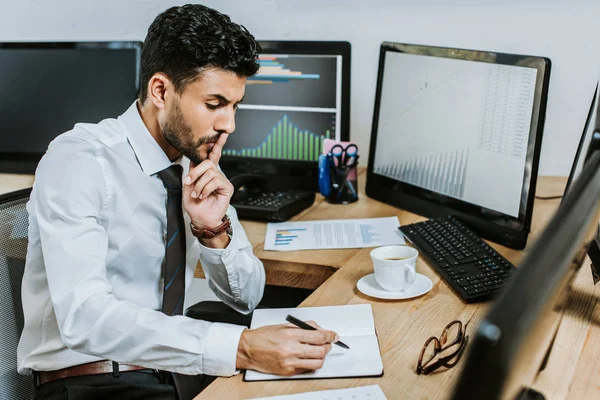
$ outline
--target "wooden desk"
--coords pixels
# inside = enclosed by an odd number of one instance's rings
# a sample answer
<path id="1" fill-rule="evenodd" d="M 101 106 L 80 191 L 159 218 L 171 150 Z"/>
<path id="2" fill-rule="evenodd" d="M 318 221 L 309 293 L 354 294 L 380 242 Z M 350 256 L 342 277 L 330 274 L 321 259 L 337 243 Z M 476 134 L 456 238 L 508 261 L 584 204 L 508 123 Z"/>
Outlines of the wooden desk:
<path id="1" fill-rule="evenodd" d="M 421 377 L 414 372 L 419 351 L 426 338 L 432 335 L 439 335 L 444 326 L 453 319 L 472 320 L 468 331 L 472 332 L 486 312 L 490 303 L 465 305 L 424 261 L 418 259 L 417 270 L 431 279 L 435 287 L 421 298 L 404 301 L 377 300 L 364 295 L 356 290 L 356 281 L 373 271 L 368 248 L 341 250 L 284 252 L 266 252 L 262 250 L 266 224 L 251 222 L 243 222 L 257 255 L 265 261 L 268 282 L 301 287 L 319 287 L 301 306 L 319 306 L 370 303 L 373 308 L 385 373 L 382 378 L 369 378 L 257 382 L 243 382 L 241 375 L 218 379 L 195 399 L 241 399 L 374 384 L 379 384 L 389 399 L 446 399 L 461 371 L 461 365 L 445 372 Z M 600 310 L 597 289 L 593 286 L 589 268 L 582 268 L 576 279 L 574 294 L 560 324 L 555 342 L 546 368 L 534 378 L 530 385 L 544 394 L 547 399 L 583 399 L 600 398 L 600 327 Z M 364 194 L 365 171 L 358 176 L 362 187 L 359 201 L 350 205 L 331 205 L 319 199 L 316 204 L 294 219 L 361 218 L 397 215 L 402 225 L 425 219 L 424 218 L 375 201 Z M 516 266 L 553 214 L 561 200 L 536 200 L 529 244 L 523 252 L 492 244 L 495 248 Z M 538 196 L 561 195 L 566 179 L 542 177 L 539 182 Z"/>

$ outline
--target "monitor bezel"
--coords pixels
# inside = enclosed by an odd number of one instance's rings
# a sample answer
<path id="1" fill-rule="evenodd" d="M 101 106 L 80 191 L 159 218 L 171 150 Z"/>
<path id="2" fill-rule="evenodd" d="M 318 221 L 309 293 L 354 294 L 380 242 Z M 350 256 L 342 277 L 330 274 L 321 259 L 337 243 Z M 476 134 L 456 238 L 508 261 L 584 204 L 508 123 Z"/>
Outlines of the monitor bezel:
<path id="1" fill-rule="evenodd" d="M 366 189 L 367 196 L 428 217 L 455 215 L 464 221 L 481 236 L 513 248 L 524 248 L 530 228 L 537 177 L 545 115 L 551 62 L 545 57 L 511 54 L 495 52 L 389 42 L 383 42 L 380 48 L 378 73 L 373 116 Z M 374 164 L 385 61 L 387 52 L 401 53 L 483 62 L 490 62 L 496 64 L 524 66 L 534 68 L 538 71 L 537 75 L 525 170 L 519 215 L 517 218 L 506 214 L 444 195 L 374 173 Z"/>
<path id="2" fill-rule="evenodd" d="M 134 49 L 136 52 L 136 67 L 135 84 L 136 92 L 139 92 L 140 82 L 140 65 L 142 41 L 83 41 L 81 42 L 0 42 L 0 50 L 4 49 L 29 50 L 33 49 L 50 50 L 55 49 L 78 50 L 108 49 L 113 50 Z M 0 151 L 0 158 L 3 171 L 9 173 L 25 173 L 30 174 L 34 173 L 38 163 L 44 154 L 44 152 L 31 152 L 27 151 L 19 152 L 6 152 Z"/>
<path id="3" fill-rule="evenodd" d="M 317 162 L 307 161 L 296 161 L 223 155 L 220 160 L 219 164 L 221 168 L 228 177 L 244 174 L 264 176 L 266 188 L 270 190 L 295 189 L 318 191 L 318 173 Z M 258 40 L 262 48 L 262 53 L 281 54 L 337 55 L 342 55 L 342 85 L 340 129 L 340 140 L 345 141 L 350 140 L 350 96 L 351 44 L 346 41 L 300 41 Z"/>
<path id="4" fill-rule="evenodd" d="M 514 374 L 525 376 L 522 370 L 515 370 L 524 366 L 537 373 L 548 347 L 533 349 L 526 345 L 530 339 L 538 345 L 551 345 L 554 332 L 542 330 L 546 337 L 537 336 L 540 330 L 535 327 L 541 324 L 555 326 L 556 321 L 546 320 L 554 312 L 558 313 L 564 308 L 568 290 L 577 272 L 581 267 L 589 247 L 594 245 L 600 213 L 600 151 L 596 149 L 585 164 L 581 174 L 574 182 L 555 214 L 521 263 L 511 282 L 478 325 L 464 362 L 464 367 L 454 389 L 453 399 L 505 398 L 505 391 L 518 390 L 522 382 L 507 382 L 508 377 Z M 517 357 L 525 357 L 528 361 L 517 365 Z"/>
<path id="5" fill-rule="evenodd" d="M 591 136 L 590 141 L 587 152 L 586 150 L 584 155 L 583 153 L 588 131 L 590 130 L 590 126 L 592 122 L 592 116 L 597 109 L 596 104 L 600 108 L 600 103 L 598 100 L 598 92 L 599 86 L 597 83 L 590 106 L 584 127 L 576 152 L 574 159 L 567 181 L 564 192 L 565 195 L 571 186 L 573 181 L 575 178 L 575 174 L 579 163 L 581 162 L 585 163 L 590 155 L 593 148 L 592 144 L 593 142 L 594 131 L 591 132 L 592 138 Z"/>

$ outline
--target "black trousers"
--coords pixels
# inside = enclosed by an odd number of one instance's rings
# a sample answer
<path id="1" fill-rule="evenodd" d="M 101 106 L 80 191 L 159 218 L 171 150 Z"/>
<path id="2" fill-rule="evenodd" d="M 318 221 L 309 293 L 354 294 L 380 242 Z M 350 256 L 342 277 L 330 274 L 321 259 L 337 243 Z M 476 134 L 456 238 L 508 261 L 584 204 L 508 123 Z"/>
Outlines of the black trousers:
<path id="1" fill-rule="evenodd" d="M 205 375 L 185 376 L 185 386 L 179 394 L 175 388 L 172 374 L 165 372 L 156 372 L 152 370 L 141 370 L 137 371 L 120 372 L 118 376 L 111 374 L 103 374 L 64 378 L 43 384 L 36 388 L 34 400 L 93 400 L 120 399 L 135 400 L 139 399 L 156 400 L 190 400 L 212 382 L 215 377 Z"/>

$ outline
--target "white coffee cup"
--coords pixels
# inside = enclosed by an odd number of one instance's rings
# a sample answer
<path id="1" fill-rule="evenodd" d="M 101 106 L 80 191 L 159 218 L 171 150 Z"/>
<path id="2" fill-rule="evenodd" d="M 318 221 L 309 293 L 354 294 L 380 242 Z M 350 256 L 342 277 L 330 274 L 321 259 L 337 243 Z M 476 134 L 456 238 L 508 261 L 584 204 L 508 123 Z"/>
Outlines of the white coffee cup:
<path id="1" fill-rule="evenodd" d="M 384 290 L 394 292 L 401 292 L 406 290 L 414 283 L 416 276 L 416 262 L 418 255 L 418 251 L 410 246 L 402 245 L 390 245 L 380 247 L 373 249 L 370 253 L 374 268 L 375 278 L 377 282 Z"/>

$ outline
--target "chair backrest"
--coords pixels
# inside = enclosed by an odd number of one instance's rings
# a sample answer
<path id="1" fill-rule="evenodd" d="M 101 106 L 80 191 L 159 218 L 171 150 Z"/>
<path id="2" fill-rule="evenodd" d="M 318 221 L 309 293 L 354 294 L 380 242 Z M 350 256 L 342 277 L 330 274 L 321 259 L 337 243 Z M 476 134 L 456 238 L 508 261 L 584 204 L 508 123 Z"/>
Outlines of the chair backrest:
<path id="1" fill-rule="evenodd" d="M 31 193 L 31 188 L 0 195 L 0 357 L 0 399 L 6 400 L 19 399 L 33 399 L 34 390 L 31 376 L 24 376 L 17 373 L 17 348 L 24 322 L 21 297 L 21 284 L 24 270 L 28 239 L 28 214 L 25 206 Z"/>

